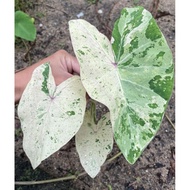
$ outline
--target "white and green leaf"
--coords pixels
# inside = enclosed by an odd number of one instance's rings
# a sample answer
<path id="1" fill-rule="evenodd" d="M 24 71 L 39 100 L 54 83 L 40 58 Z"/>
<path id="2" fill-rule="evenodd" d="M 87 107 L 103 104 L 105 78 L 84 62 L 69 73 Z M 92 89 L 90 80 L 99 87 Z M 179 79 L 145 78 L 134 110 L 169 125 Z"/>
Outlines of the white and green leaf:
<path id="1" fill-rule="evenodd" d="M 107 113 L 101 117 L 97 124 L 95 123 L 94 118 L 94 113 L 89 110 L 85 113 L 85 115 L 84 120 L 82 125 L 76 135 L 76 148 L 80 158 L 80 161 L 83 167 L 88 174 L 93 178 L 99 173 L 101 167 L 105 161 L 107 157 L 107 155 L 111 152 L 113 145 L 113 133 L 111 124 L 110 119 L 110 115 L 111 114 Z"/>
<path id="2" fill-rule="evenodd" d="M 125 98 L 123 94 L 119 77 L 115 63 L 114 56 L 111 44 L 107 38 L 101 33 L 92 25 L 86 21 L 81 19 L 76 19 L 78 20 L 73 20 L 69 21 L 69 28 L 71 36 L 72 44 L 80 65 L 80 74 L 82 82 L 90 97 L 102 103 L 108 107 L 111 111 L 110 116 L 112 121 L 116 119 L 114 114 L 112 114 L 112 110 L 114 113 L 118 113 L 122 102 L 125 102 Z"/>
<path id="3" fill-rule="evenodd" d="M 62 83 L 60 85 L 56 86 L 51 70 L 49 63 L 45 63 L 34 70 L 32 77 L 25 90 L 24 91 L 18 106 L 18 115 L 20 119 L 21 123 L 21 127 L 24 135 L 23 140 L 23 147 L 26 154 L 30 160 L 33 168 L 35 168 L 45 159 L 58 150 L 68 142 L 77 132 L 82 124 L 86 106 L 86 98 L 85 96 L 86 92 L 82 84 L 79 76 L 74 76 L 68 79 Z"/>
<path id="4" fill-rule="evenodd" d="M 149 12 L 142 7 L 136 7 L 134 8 L 124 8 L 121 12 L 121 16 L 115 23 L 112 35 L 112 43 L 92 25 L 83 20 L 73 20 L 69 22 L 69 26 L 73 47 L 81 67 L 81 80 L 90 97 L 106 105 L 110 111 L 110 116 L 114 132 L 115 140 L 128 162 L 132 164 L 138 159 L 144 149 L 154 137 L 160 126 L 164 112 L 171 95 L 173 87 L 173 80 L 174 76 L 172 54 L 163 35 L 152 16 Z"/>

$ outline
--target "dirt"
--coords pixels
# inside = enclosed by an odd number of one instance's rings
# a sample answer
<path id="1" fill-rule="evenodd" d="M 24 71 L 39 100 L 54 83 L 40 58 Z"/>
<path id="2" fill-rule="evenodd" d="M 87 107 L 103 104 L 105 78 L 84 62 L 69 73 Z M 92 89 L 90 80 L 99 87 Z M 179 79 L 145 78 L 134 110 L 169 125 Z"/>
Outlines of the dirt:
<path id="1" fill-rule="evenodd" d="M 63 0 L 38 0 L 34 2 L 30 0 L 27 7 L 24 11 L 35 18 L 35 24 L 37 28 L 37 38 L 35 43 L 26 43 L 29 49 L 28 54 L 26 48 L 21 41 L 17 41 L 15 48 L 15 70 L 25 67 L 42 59 L 60 49 L 64 49 L 74 55 L 68 28 L 68 21 L 72 19 L 76 19 L 77 15 L 86 20 L 98 28 L 98 30 L 110 38 L 114 22 L 118 17 L 122 8 L 127 7 L 132 7 L 138 5 L 143 6 L 153 14 L 171 49 L 175 60 L 175 0 L 131 0 L 102 0 L 96 5 L 86 0 L 71 0 L 67 1 Z M 175 125 L 175 87 L 172 96 L 170 100 L 164 117 L 160 129 L 154 138 L 134 165 L 129 164 L 122 155 L 113 160 L 113 161 L 102 167 L 101 171 L 93 180 L 86 174 L 74 180 L 70 180 L 39 185 L 16 185 L 15 190 L 52 190 L 121 190 L 175 190 L 175 130 L 169 120 Z M 78 174 L 84 171 L 80 163 L 73 139 L 58 151 L 42 162 L 37 169 L 33 170 L 29 161 L 22 148 L 22 141 L 23 135 L 20 127 L 20 123 L 17 117 L 15 117 L 15 181 L 28 181 L 53 179 L 70 175 Z M 114 148 L 108 158 L 109 159 L 120 151 L 115 143 Z M 101 9 L 102 13 L 98 13 Z"/>

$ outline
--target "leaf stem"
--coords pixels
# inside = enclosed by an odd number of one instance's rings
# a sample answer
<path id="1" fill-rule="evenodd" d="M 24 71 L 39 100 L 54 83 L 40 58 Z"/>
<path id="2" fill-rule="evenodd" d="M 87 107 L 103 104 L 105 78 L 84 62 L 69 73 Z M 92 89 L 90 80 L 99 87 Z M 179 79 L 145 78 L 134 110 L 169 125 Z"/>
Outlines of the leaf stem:
<path id="1" fill-rule="evenodd" d="M 29 53 L 30 49 L 27 45 L 25 41 L 26 40 L 24 40 L 21 38 L 24 44 L 27 51 L 26 50 L 25 56 L 25 60 L 28 55 L 29 62 L 29 65 L 31 65 L 31 59 Z"/>
<path id="2" fill-rule="evenodd" d="M 21 181 L 15 182 L 15 185 L 31 185 L 42 184 L 51 183 L 55 182 L 68 180 L 77 179 L 78 176 L 74 175 L 70 175 L 72 176 L 68 176 L 60 178 L 52 179 L 48 180 L 34 181 L 22 181 L 24 182 Z M 82 173 L 83 174 L 84 175 L 82 172 L 80 175 L 80 177 Z"/>
<path id="3" fill-rule="evenodd" d="M 56 182 L 70 180 L 75 179 L 73 180 L 79 179 L 77 178 L 83 176 L 87 174 L 86 172 L 83 172 L 77 175 L 73 175 L 59 178 L 46 180 L 36 181 L 17 181 L 16 180 L 15 185 L 31 185 L 44 184 Z M 123 153 L 120 152 L 118 153 L 111 158 L 106 161 L 102 166 L 102 167 L 108 164 L 112 161 L 118 157 Z"/>
<path id="4" fill-rule="evenodd" d="M 106 161 L 105 165 L 111 162 L 122 154 L 122 152 L 120 152 L 118 153 L 114 156 Z"/>

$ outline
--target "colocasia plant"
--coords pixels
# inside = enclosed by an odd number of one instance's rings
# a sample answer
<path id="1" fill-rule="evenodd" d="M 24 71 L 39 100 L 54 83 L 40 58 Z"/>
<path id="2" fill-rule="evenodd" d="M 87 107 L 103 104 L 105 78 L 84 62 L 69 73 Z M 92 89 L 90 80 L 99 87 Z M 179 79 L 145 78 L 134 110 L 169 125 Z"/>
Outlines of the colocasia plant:
<path id="1" fill-rule="evenodd" d="M 24 149 L 34 169 L 45 159 L 54 153 L 67 143 L 75 135 L 76 148 L 80 158 L 80 161 L 86 172 L 93 178 L 99 173 L 101 166 L 105 161 L 107 156 L 112 150 L 114 140 L 123 154 L 126 160 L 131 164 L 135 163 L 140 156 L 142 152 L 154 137 L 160 126 L 167 105 L 172 93 L 174 78 L 174 68 L 171 51 L 161 31 L 150 13 L 142 7 L 136 7 L 132 8 L 124 8 L 121 12 L 120 18 L 115 22 L 112 34 L 111 42 L 93 26 L 85 20 L 79 19 L 69 21 L 69 27 L 73 48 L 80 65 L 80 76 L 73 76 L 56 87 L 49 63 L 45 63 L 36 69 L 21 98 L 18 109 L 18 113 L 24 135 L 23 142 Z M 90 108 L 86 110 L 86 91 L 93 102 L 98 101 L 108 107 L 109 112 L 102 116 L 98 123 L 95 120 L 95 108 L 94 102 Z"/>

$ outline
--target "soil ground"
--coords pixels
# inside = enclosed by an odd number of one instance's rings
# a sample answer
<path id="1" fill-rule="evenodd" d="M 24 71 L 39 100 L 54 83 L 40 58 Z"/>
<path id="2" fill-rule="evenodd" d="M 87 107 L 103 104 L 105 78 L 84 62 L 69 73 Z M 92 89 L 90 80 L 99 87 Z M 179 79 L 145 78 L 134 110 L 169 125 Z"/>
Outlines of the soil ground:
<path id="1" fill-rule="evenodd" d="M 97 4 L 93 4 L 92 1 L 82 0 L 39 0 L 35 1 L 28 1 L 27 6 L 24 11 L 28 13 L 30 16 L 35 18 L 35 24 L 37 28 L 37 38 L 35 43 L 27 43 L 29 52 L 20 40 L 16 41 L 15 50 L 15 71 L 38 61 L 40 59 L 44 58 L 60 49 L 64 49 L 74 55 L 70 38 L 68 27 L 68 21 L 79 17 L 86 20 L 98 28 L 98 30 L 106 35 L 110 38 L 114 22 L 118 17 L 122 8 L 127 7 L 132 7 L 138 5 L 143 6 L 153 14 L 170 47 L 175 59 L 175 0 L 169 0 L 102 0 Z M 160 129 L 157 134 L 134 165 L 129 165 L 122 155 L 115 159 L 110 163 L 102 167 L 101 171 L 93 180 L 87 175 L 81 176 L 75 180 L 71 180 L 45 184 L 39 185 L 27 185 L 23 186 L 19 185 L 14 186 L 16 190 L 108 190 L 175 190 L 175 131 L 168 119 L 169 118 L 174 125 L 175 123 L 175 88 L 174 90 L 161 125 Z M 54 154 L 42 162 L 42 163 L 37 169 L 33 170 L 28 159 L 25 154 L 22 147 L 22 141 L 23 135 L 20 127 L 20 123 L 17 117 L 15 117 L 15 181 L 23 181 L 44 180 L 72 175 L 76 173 L 82 173 L 83 169 L 80 163 L 75 147 L 74 138 L 69 143 Z M 115 144 L 114 148 L 108 158 L 110 158 L 120 151 Z"/>

